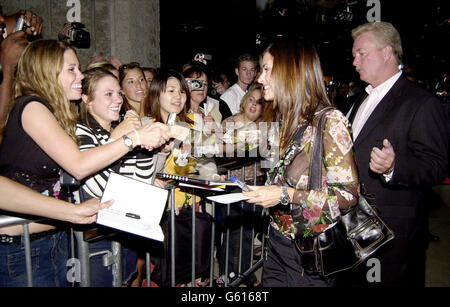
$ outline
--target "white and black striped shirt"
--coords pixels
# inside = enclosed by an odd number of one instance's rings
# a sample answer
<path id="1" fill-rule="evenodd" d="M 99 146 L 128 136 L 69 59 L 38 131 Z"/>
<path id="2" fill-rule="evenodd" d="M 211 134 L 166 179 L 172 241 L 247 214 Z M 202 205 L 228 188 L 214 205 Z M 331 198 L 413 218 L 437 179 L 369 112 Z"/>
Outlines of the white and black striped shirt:
<path id="1" fill-rule="evenodd" d="M 81 188 L 82 190 L 92 197 L 99 198 L 101 197 L 105 188 L 109 175 L 112 171 L 147 183 L 151 183 L 153 172 L 154 172 L 153 157 L 152 153 L 144 150 L 137 149 L 124 156 L 123 158 L 97 173 L 97 174 L 83 180 Z M 113 140 L 110 137 L 110 133 L 101 127 L 94 118 L 89 115 L 89 119 L 90 127 L 84 123 L 77 123 L 76 135 L 79 137 L 79 145 L 80 151 L 82 151 L 99 146 L 104 145 Z"/>

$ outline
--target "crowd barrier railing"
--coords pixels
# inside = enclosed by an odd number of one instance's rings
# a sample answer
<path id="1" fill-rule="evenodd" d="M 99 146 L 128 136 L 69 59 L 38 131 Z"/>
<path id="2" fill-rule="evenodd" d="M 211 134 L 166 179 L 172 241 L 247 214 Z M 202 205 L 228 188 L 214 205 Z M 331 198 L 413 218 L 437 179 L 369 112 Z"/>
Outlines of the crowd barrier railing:
<path id="1" fill-rule="evenodd" d="M 223 284 L 218 286 L 233 287 L 241 285 L 243 281 L 260 268 L 263 262 L 266 233 L 267 227 L 261 227 L 261 254 L 255 263 L 254 258 L 254 253 L 253 249 L 256 233 L 254 219 L 251 231 L 250 256 L 250 267 L 243 270 L 243 263 L 244 225 L 240 224 L 237 262 L 238 260 L 238 265 L 234 280 L 228 280 L 233 268 L 229 268 L 230 257 L 236 257 L 230 253 L 230 227 L 226 228 L 219 238 L 219 245 L 225 249 L 225 257 L 223 265 L 224 269 L 223 275 L 219 277 L 219 272 L 216 270 L 220 257 L 216 244 L 216 233 L 217 227 L 216 222 L 212 223 L 211 230 L 209 282 L 207 286 L 217 286 L 216 279 L 223 277 Z M 79 260 L 80 279 L 75 281 L 82 287 L 87 287 L 91 286 L 90 261 L 92 257 L 103 256 L 103 266 L 111 266 L 111 272 L 113 279 L 113 286 L 118 287 L 122 285 L 122 272 L 121 243 L 111 240 L 111 249 L 90 254 L 88 242 L 83 240 L 83 232 L 72 228 L 71 235 L 72 256 Z M 28 287 L 40 285 L 33 285 L 32 267 L 30 244 L 30 236 L 28 224 L 35 221 L 12 216 L 0 215 L 0 227 L 15 225 L 23 225 L 24 251 L 25 255 Z M 172 287 L 176 286 L 175 275 L 176 271 L 175 256 L 176 243 L 175 238 L 175 225 L 176 209 L 174 192 L 177 185 L 169 184 L 170 194 L 168 202 L 169 206 L 171 226 L 167 235 L 170 236 L 170 283 Z M 257 185 L 257 160 L 248 159 L 219 165 L 219 172 L 227 173 L 229 179 L 232 170 L 241 169 L 241 180 L 245 182 L 245 175 L 244 166 L 253 165 L 254 169 L 253 183 Z M 195 235 L 196 229 L 196 206 L 191 206 L 192 214 L 191 271 L 191 279 L 190 286 L 196 287 L 196 249 Z M 145 253 L 146 263 L 145 272 L 148 287 L 151 283 L 151 250 Z M 216 212 L 217 206 L 215 202 L 207 202 L 213 222 L 217 219 Z M 244 205 L 243 201 L 238 204 L 226 204 L 226 217 L 230 217 L 231 211 L 231 206 L 238 206 L 242 209 Z M 251 205 L 253 212 L 253 219 L 257 218 L 255 205 Z M 264 216 L 267 212 L 262 210 L 260 218 L 264 221 Z M 196 195 L 194 187 L 193 202 L 196 205 Z M 76 255 L 74 251 L 76 243 L 77 249 Z M 201 195 L 205 195 L 203 189 Z M 73 287 L 77 283 L 72 282 Z"/>
<path id="2" fill-rule="evenodd" d="M 0 228 L 8 226 L 21 225 L 23 226 L 23 243 L 24 247 L 25 261 L 27 277 L 27 287 L 33 287 L 32 268 L 31 249 L 31 245 L 29 227 L 29 223 L 36 221 L 13 216 L 4 215 L 0 215 Z"/>

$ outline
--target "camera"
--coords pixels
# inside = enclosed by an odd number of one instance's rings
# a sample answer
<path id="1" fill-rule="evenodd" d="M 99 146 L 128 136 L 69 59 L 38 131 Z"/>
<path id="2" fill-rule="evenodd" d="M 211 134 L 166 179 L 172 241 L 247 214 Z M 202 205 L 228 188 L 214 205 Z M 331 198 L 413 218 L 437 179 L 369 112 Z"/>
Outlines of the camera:
<path id="1" fill-rule="evenodd" d="M 28 25 L 27 25 L 25 20 L 22 16 L 18 18 L 16 25 L 15 30 L 14 32 L 21 31 L 25 31 L 28 27 Z"/>
<path id="2" fill-rule="evenodd" d="M 203 91 L 205 87 L 205 82 L 202 80 L 189 80 L 189 82 L 191 85 L 192 92 L 193 91 Z"/>
<path id="3" fill-rule="evenodd" d="M 208 54 L 201 53 L 197 53 L 194 57 L 194 61 L 197 61 L 202 63 L 206 65 L 207 65 L 208 61 L 210 61 L 212 60 L 212 56 Z"/>
<path id="4" fill-rule="evenodd" d="M 64 171 L 63 170 L 60 176 L 60 183 L 62 187 L 76 187 L 80 185 L 80 182 L 75 178 L 68 173 Z"/>
<path id="5" fill-rule="evenodd" d="M 90 34 L 88 31 L 84 30 L 85 26 L 84 24 L 78 22 L 74 22 L 70 24 L 72 25 L 71 29 L 68 32 L 68 37 L 70 41 L 70 45 L 78 48 L 82 48 L 86 49 L 90 48 Z"/>

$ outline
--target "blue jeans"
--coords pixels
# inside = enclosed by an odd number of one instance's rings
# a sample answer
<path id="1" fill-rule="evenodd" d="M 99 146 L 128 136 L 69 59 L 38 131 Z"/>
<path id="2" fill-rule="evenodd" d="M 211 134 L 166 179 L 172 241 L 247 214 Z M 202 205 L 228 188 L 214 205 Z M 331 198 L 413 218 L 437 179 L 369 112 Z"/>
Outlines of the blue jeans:
<path id="1" fill-rule="evenodd" d="M 66 275 L 67 269 L 66 265 L 69 253 L 68 238 L 66 232 L 62 231 L 31 241 L 31 258 L 32 266 L 33 286 L 38 287 L 64 287 L 68 286 Z M 24 244 L 22 238 L 22 243 L 12 244 L 0 244 L 0 287 L 23 287 L 27 286 L 27 279 Z"/>

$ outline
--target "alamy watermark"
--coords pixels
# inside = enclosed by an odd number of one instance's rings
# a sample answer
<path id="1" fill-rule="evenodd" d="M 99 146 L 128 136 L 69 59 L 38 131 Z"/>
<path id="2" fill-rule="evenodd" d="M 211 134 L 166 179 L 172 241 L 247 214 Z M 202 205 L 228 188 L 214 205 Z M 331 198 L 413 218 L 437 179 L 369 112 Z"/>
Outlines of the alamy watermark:
<path id="1" fill-rule="evenodd" d="M 371 268 L 367 271 L 366 275 L 366 279 L 369 283 L 380 282 L 381 282 L 381 264 L 379 259 L 375 258 L 371 258 L 367 260 L 366 266 Z"/>
<path id="2" fill-rule="evenodd" d="M 68 267 L 68 270 L 66 274 L 67 281 L 70 283 L 79 282 L 81 281 L 81 264 L 79 259 L 75 258 L 69 258 L 66 263 L 66 267 Z"/>
<path id="3" fill-rule="evenodd" d="M 184 141 L 178 154 L 179 161 L 184 161 L 190 157 L 198 159 L 216 157 L 228 157 L 247 158 L 262 157 L 261 168 L 272 168 L 279 159 L 279 150 L 280 126 L 278 122 L 258 122 L 260 123 L 251 122 L 244 125 L 241 123 L 228 122 L 224 127 L 220 126 L 213 126 L 214 130 L 207 124 L 205 124 L 201 121 L 197 121 L 191 130 L 191 135 Z M 187 127 L 187 124 L 181 122 L 177 124 Z"/>
<path id="4" fill-rule="evenodd" d="M 367 7 L 371 7 L 370 8 L 367 12 L 366 17 L 367 21 L 370 22 L 381 21 L 381 5 L 380 0 L 368 0 L 366 4 Z"/>
<path id="5" fill-rule="evenodd" d="M 66 6 L 71 8 L 67 11 L 66 18 L 69 23 L 76 22 L 81 22 L 81 5 L 80 0 L 67 0 Z"/>

